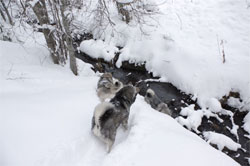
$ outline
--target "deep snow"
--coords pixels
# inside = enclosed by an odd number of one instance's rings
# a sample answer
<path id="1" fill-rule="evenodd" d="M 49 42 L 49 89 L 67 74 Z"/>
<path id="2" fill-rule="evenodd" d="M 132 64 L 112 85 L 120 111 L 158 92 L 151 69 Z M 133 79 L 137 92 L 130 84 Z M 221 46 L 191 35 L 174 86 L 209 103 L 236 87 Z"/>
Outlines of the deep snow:
<path id="1" fill-rule="evenodd" d="M 89 65 L 83 63 L 79 61 L 78 64 L 81 70 L 79 77 L 75 77 L 68 68 L 54 65 L 50 62 L 46 48 L 37 45 L 32 47 L 23 47 L 18 44 L 0 41 L 1 76 L 0 79 L 1 86 L 0 97 L 0 165 L 5 166 L 17 166 L 48 165 L 52 166 L 61 165 L 71 166 L 78 165 L 98 166 L 137 165 L 145 166 L 150 165 L 187 165 L 198 166 L 203 165 L 212 166 L 235 166 L 239 164 L 223 153 L 215 149 L 196 135 L 183 128 L 177 121 L 166 115 L 155 111 L 150 106 L 146 104 L 141 96 L 138 96 L 135 103 L 131 108 L 131 114 L 129 120 L 129 131 L 124 131 L 119 129 L 115 144 L 110 154 L 106 153 L 104 144 L 94 137 L 91 133 L 90 129 L 92 116 L 94 108 L 99 102 L 95 92 L 98 76 L 91 71 Z"/>
<path id="2" fill-rule="evenodd" d="M 150 72 L 157 76 L 161 76 L 161 81 L 170 82 L 185 93 L 194 95 L 198 100 L 198 104 L 203 108 L 209 107 L 211 99 L 219 100 L 223 95 L 228 95 L 230 91 L 234 91 L 239 92 L 243 101 L 244 109 L 250 109 L 250 28 L 250 13 L 247 1 L 241 0 L 184 0 L 180 1 L 168 0 L 165 1 L 159 0 L 154 1 L 148 0 L 147 3 L 153 5 L 160 4 L 153 14 L 144 18 L 146 24 L 138 25 L 133 21 L 128 25 L 117 18 L 117 12 L 114 5 L 109 4 L 110 15 L 116 26 L 109 26 L 105 29 L 91 31 L 94 19 L 88 19 L 80 15 L 79 20 L 85 18 L 86 26 L 93 34 L 96 41 L 91 40 L 83 41 L 79 49 L 94 57 L 98 56 L 108 60 L 113 56 L 116 50 L 115 46 L 119 46 L 123 47 L 119 58 L 116 64 L 119 68 L 124 60 L 140 64 L 146 62 L 146 69 Z M 223 63 L 222 51 L 225 51 L 225 63 Z M 90 9 L 95 7 L 95 0 L 94 0 Z M 106 48 L 101 50 L 100 54 L 100 48 Z"/>
<path id="3" fill-rule="evenodd" d="M 118 50 L 116 46 L 122 46 L 121 54 L 116 64 L 119 68 L 124 60 L 137 63 L 146 63 L 146 69 L 157 76 L 161 76 L 160 81 L 168 81 L 184 92 L 194 95 L 193 99 L 198 99 L 198 103 L 202 108 L 195 111 L 193 105 L 183 108 L 180 114 L 186 117 L 179 117 L 175 120 L 152 109 L 144 101 L 140 95 L 132 107 L 128 131 L 119 130 L 116 142 L 111 153 L 107 155 L 104 145 L 90 133 L 90 122 L 94 108 L 99 102 L 95 93 L 98 76 L 91 71 L 89 65 L 78 61 L 78 65 L 81 75 L 77 77 L 73 76 L 67 65 L 64 67 L 52 64 L 48 56 L 48 52 L 44 46 L 44 40 L 41 33 L 34 33 L 30 26 L 22 27 L 16 23 L 14 29 L 18 37 L 14 41 L 24 41 L 23 45 L 0 41 L 0 166 L 59 165 L 85 165 L 92 166 L 109 165 L 193 165 L 238 165 L 236 162 L 221 152 L 216 150 L 196 135 L 184 129 L 181 125 L 198 133 L 198 128 L 204 115 L 208 117 L 212 116 L 223 122 L 217 114 L 230 115 L 233 124 L 230 130 L 238 139 L 237 131 L 239 126 L 234 124 L 232 113 L 222 108 L 219 99 L 231 91 L 239 92 L 243 101 L 232 97 L 228 99 L 228 104 L 241 110 L 250 110 L 250 14 L 249 1 L 239 0 L 184 0 L 180 1 L 168 0 L 164 1 L 160 0 L 147 0 L 147 7 L 157 12 L 149 17 L 142 18 L 148 23 L 141 26 L 132 21 L 129 26 L 118 17 L 116 7 L 109 2 L 110 16 L 116 24 L 113 29 L 109 26 L 105 29 L 92 28 L 96 25 L 95 19 L 87 14 L 80 11 L 74 11 L 81 26 L 93 33 L 95 40 L 88 40 L 81 43 L 80 50 L 96 58 L 101 57 L 110 61 Z M 208 142 L 215 144 L 221 149 L 225 146 L 234 150 L 240 147 L 239 143 L 234 142 L 226 136 L 211 132 L 203 133 Z M 244 119 L 244 129 L 250 134 L 250 111 Z M 97 0 L 91 0 L 89 4 L 88 9 L 92 10 Z M 225 52 L 226 62 L 223 64 L 222 53 L 223 48 Z M 161 4 L 157 8 L 156 4 Z M 245 137 L 250 138 L 249 134 Z"/>

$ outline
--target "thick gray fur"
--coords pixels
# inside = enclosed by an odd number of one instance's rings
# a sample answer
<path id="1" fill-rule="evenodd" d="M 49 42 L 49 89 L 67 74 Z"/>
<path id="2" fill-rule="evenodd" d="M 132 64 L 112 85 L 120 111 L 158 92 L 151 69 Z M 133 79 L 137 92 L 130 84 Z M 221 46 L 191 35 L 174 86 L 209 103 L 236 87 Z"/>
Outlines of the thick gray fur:
<path id="1" fill-rule="evenodd" d="M 172 115 L 172 111 L 171 111 L 166 103 L 162 102 L 152 89 L 148 89 L 146 93 L 145 98 L 144 98 L 147 103 L 151 105 L 151 107 L 159 111 L 160 112 L 167 114 L 171 116 Z"/>
<path id="2" fill-rule="evenodd" d="M 117 128 L 121 125 L 126 129 L 128 128 L 128 121 L 130 110 L 131 105 L 133 104 L 136 98 L 136 96 L 138 92 L 136 88 L 130 85 L 124 87 L 116 93 L 116 95 L 109 101 L 111 102 L 103 102 L 96 106 L 94 113 L 94 115 L 92 121 L 92 131 L 94 135 L 101 139 L 101 140 L 107 144 L 107 151 L 110 152 L 115 140 Z"/>

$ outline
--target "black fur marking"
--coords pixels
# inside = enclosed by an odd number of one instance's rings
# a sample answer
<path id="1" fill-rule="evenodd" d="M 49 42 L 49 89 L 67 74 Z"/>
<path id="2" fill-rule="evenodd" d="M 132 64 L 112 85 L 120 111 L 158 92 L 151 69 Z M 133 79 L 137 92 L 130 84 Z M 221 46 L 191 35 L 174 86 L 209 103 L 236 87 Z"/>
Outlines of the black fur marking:
<path id="1" fill-rule="evenodd" d="M 125 99 L 124 96 L 116 96 L 112 99 L 111 100 L 110 102 L 112 103 L 117 107 L 122 107 L 123 109 L 127 109 L 126 104 L 125 106 L 124 102 L 128 102 L 129 105 L 130 102 Z"/>
<path id="2" fill-rule="evenodd" d="M 112 116 L 115 110 L 113 109 L 115 108 L 111 108 L 107 110 L 106 110 L 104 114 L 99 118 L 100 126 L 104 126 L 105 122 Z"/>
<path id="3" fill-rule="evenodd" d="M 130 106 L 135 100 L 136 95 L 135 97 L 134 95 L 134 98 L 132 100 L 128 99 L 127 100 L 126 92 L 128 89 L 129 91 L 131 87 L 127 86 L 129 87 L 125 87 L 121 89 L 121 90 L 116 93 L 115 97 L 110 100 L 110 102 L 119 107 L 121 107 L 125 109 L 127 109 L 128 104 Z M 119 103 L 119 105 L 116 104 Z"/>
<path id="4" fill-rule="evenodd" d="M 152 98 L 152 95 L 149 93 L 146 94 L 148 98 Z"/>

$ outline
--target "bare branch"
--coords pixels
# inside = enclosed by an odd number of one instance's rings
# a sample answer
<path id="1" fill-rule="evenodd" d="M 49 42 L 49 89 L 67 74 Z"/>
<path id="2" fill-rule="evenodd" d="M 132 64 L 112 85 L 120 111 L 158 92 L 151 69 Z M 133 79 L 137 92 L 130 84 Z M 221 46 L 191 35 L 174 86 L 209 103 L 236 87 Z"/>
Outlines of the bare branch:
<path id="1" fill-rule="evenodd" d="M 8 18 L 10 24 L 13 25 L 14 25 L 14 24 L 11 17 L 9 12 L 8 9 L 3 1 L 4 0 L 2 0 L 0 1 L 5 12 Z"/>

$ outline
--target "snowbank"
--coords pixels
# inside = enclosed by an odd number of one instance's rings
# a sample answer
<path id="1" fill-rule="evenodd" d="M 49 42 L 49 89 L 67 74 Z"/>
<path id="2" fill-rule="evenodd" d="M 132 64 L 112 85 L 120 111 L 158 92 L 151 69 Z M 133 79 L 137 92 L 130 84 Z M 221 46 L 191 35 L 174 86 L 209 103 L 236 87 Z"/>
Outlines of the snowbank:
<path id="1" fill-rule="evenodd" d="M 212 0 L 204 1 L 200 0 L 190 1 L 176 1 L 168 0 L 164 3 L 160 0 L 153 2 L 159 5 L 160 14 L 152 15 L 144 18 L 147 24 L 143 25 L 139 25 L 132 21 L 129 26 L 122 22 L 117 16 L 117 12 L 115 6 L 109 5 L 110 9 L 111 17 L 115 23 L 114 29 L 109 26 L 102 30 L 102 36 L 95 28 L 94 34 L 94 38 L 105 40 L 104 45 L 119 46 L 124 47 L 118 60 L 116 65 L 119 67 L 122 61 L 127 60 L 131 62 L 142 63 L 146 62 L 146 67 L 148 71 L 153 72 L 154 75 L 161 76 L 163 81 L 169 82 L 173 84 L 183 91 L 192 94 L 198 98 L 199 105 L 203 108 L 207 108 L 211 99 L 218 99 L 232 91 L 240 92 L 242 98 L 245 104 L 250 102 L 250 49 L 249 51 L 250 40 L 249 32 L 250 26 L 250 13 L 246 2 L 241 0 Z M 93 52 L 98 46 L 98 40 L 92 43 Z M 223 63 L 223 50 L 225 54 L 225 63 Z M 94 27 L 88 26 L 90 31 Z M 103 55 L 95 55 L 94 57 L 98 56 L 103 57 Z M 249 103 L 247 109 L 250 110 Z M 158 22 L 153 21 L 158 19 Z"/>
<path id="2" fill-rule="evenodd" d="M 118 48 L 114 46 L 111 46 L 101 40 L 95 40 L 91 39 L 93 40 L 87 40 L 82 42 L 80 46 L 80 50 L 85 53 L 93 57 L 94 58 L 102 58 L 108 61 L 112 60 L 114 57 L 116 52 L 118 52 Z"/>

